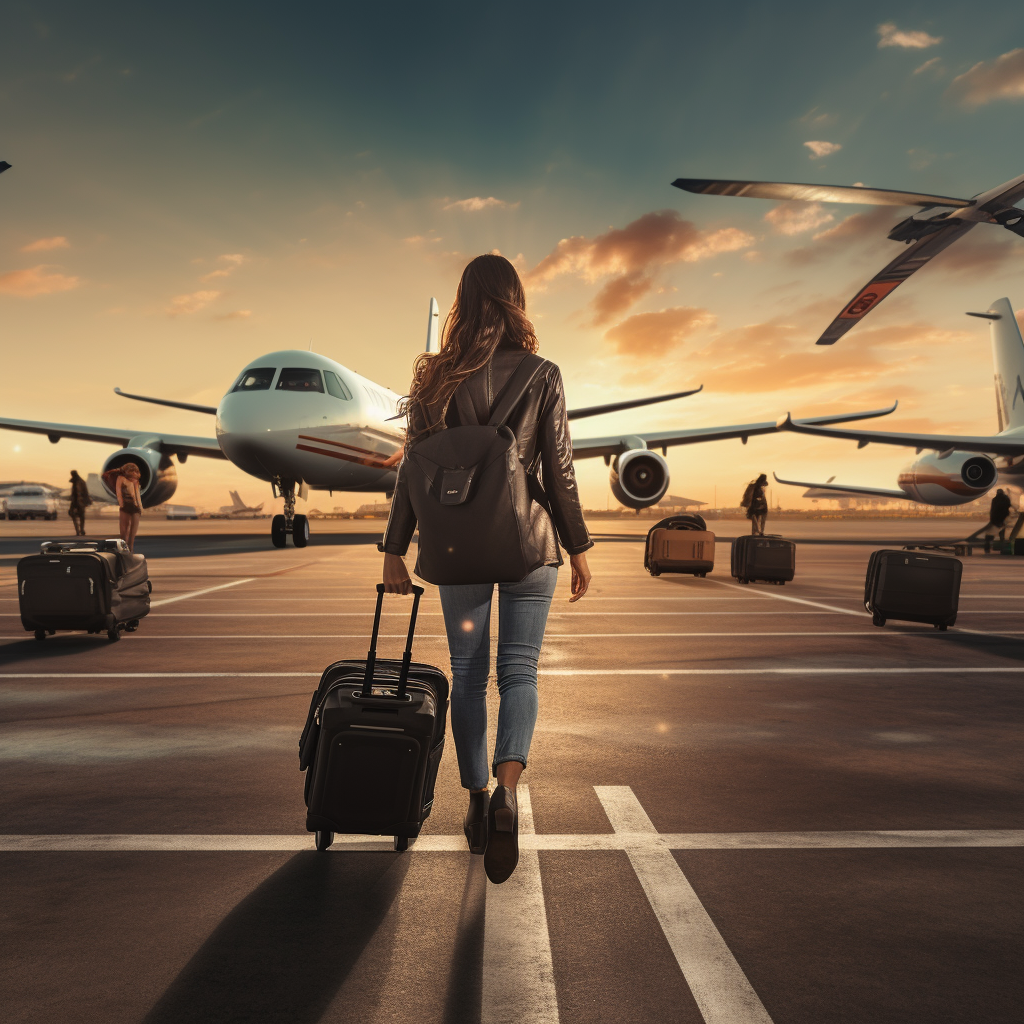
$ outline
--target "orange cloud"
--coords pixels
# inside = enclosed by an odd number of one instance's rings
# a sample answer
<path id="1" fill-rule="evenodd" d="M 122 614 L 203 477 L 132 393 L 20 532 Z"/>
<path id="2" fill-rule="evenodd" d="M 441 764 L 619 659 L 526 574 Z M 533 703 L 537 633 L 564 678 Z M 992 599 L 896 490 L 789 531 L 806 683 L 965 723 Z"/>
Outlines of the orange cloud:
<path id="1" fill-rule="evenodd" d="M 842 144 L 819 140 L 807 141 L 802 144 L 810 150 L 810 159 L 823 158 L 829 156 L 842 149 Z"/>
<path id="2" fill-rule="evenodd" d="M 819 259 L 823 256 L 846 251 L 863 242 L 879 242 L 885 239 L 887 234 L 899 220 L 899 210 L 891 207 L 878 207 L 868 212 L 850 215 L 833 227 L 814 235 L 811 244 L 791 251 L 785 257 L 788 262 L 798 265 L 803 265 Z"/>
<path id="3" fill-rule="evenodd" d="M 923 31 L 912 31 L 900 30 L 894 23 L 885 23 L 878 26 L 879 39 L 878 48 L 895 47 L 910 49 L 921 49 L 942 43 L 942 37 L 934 37 Z"/>
<path id="4" fill-rule="evenodd" d="M 214 319 L 220 321 L 243 320 L 250 318 L 252 314 L 250 310 L 235 310 L 227 313 L 214 316 Z"/>
<path id="5" fill-rule="evenodd" d="M 704 327 L 713 326 L 716 322 L 715 316 L 705 309 L 690 307 L 676 307 L 631 316 L 606 332 L 605 337 L 620 355 L 638 355 L 644 358 L 663 357 L 672 349 L 677 347 Z"/>
<path id="6" fill-rule="evenodd" d="M 663 267 L 676 262 L 696 262 L 723 253 L 748 248 L 756 242 L 752 235 L 733 227 L 705 233 L 671 209 L 646 214 L 622 228 L 614 228 L 594 238 L 575 236 L 560 241 L 552 252 L 523 277 L 528 285 L 541 288 L 559 276 L 574 275 L 591 282 L 613 275 L 592 302 L 595 312 L 594 324 L 602 324 L 625 311 L 652 288 L 655 274 Z"/>
<path id="7" fill-rule="evenodd" d="M 989 62 L 979 62 L 962 75 L 956 77 L 950 85 L 950 93 L 958 98 L 962 105 L 972 109 L 998 99 L 1011 100 L 1024 98 L 1024 48 L 1016 48 Z"/>
<path id="8" fill-rule="evenodd" d="M 22 252 L 35 252 L 48 251 L 56 249 L 69 248 L 70 244 L 65 236 L 55 236 L 54 237 L 42 238 L 28 244 L 21 249 Z"/>
<path id="9" fill-rule="evenodd" d="M 217 258 L 225 265 L 201 277 L 200 280 L 207 281 L 228 277 L 245 262 L 247 258 L 241 254 L 224 254 Z"/>
<path id="10" fill-rule="evenodd" d="M 1019 259 L 1021 254 L 1019 245 L 1012 236 L 997 237 L 992 230 L 984 228 L 974 231 L 969 238 L 957 242 L 933 258 L 932 264 L 944 271 L 976 277 L 986 276 L 999 270 L 1012 258 Z"/>
<path id="11" fill-rule="evenodd" d="M 223 293 L 215 290 L 205 290 L 174 297 L 166 311 L 171 316 L 186 315 L 200 311 L 219 297 Z"/>
<path id="12" fill-rule="evenodd" d="M 827 212 L 820 203 L 799 203 L 787 202 L 772 208 L 765 214 L 764 219 L 778 233 L 791 236 L 815 229 L 834 220 L 833 214 Z"/>
<path id="13" fill-rule="evenodd" d="M 490 196 L 485 198 L 481 197 L 474 197 L 453 201 L 445 200 L 444 210 L 455 210 L 465 212 L 477 212 L 485 209 L 498 208 L 516 209 L 520 203 L 510 203 Z"/>
<path id="14" fill-rule="evenodd" d="M 71 290 L 79 286 L 80 278 L 49 271 L 46 265 L 39 265 L 32 268 L 8 272 L 0 275 L 0 293 L 24 297 L 31 297 Z"/>

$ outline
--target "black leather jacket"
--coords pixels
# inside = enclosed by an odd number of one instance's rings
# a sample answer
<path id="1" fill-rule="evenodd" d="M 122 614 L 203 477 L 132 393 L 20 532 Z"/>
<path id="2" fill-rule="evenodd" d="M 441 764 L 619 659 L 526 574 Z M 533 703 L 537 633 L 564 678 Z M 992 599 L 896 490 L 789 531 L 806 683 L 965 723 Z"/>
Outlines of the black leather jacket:
<path id="1" fill-rule="evenodd" d="M 570 554 L 582 553 L 593 546 L 582 513 L 572 459 L 572 449 L 561 374 L 555 363 L 546 360 L 537 378 L 542 386 L 532 388 L 509 418 L 508 424 L 517 439 L 520 461 L 531 468 L 539 452 L 540 479 L 551 510 L 550 516 L 535 502 L 531 503 L 532 528 L 546 535 L 547 556 L 544 564 L 561 565 L 559 543 Z M 495 399 L 524 356 L 522 348 L 500 345 L 489 364 L 461 385 L 469 392 L 479 422 L 486 423 Z M 416 518 L 410 501 L 404 463 L 399 470 L 389 519 L 381 551 L 405 556 L 416 526 Z M 456 402 L 451 400 L 445 418 L 446 426 L 460 426 Z M 414 407 L 409 413 L 415 427 L 417 411 Z"/>

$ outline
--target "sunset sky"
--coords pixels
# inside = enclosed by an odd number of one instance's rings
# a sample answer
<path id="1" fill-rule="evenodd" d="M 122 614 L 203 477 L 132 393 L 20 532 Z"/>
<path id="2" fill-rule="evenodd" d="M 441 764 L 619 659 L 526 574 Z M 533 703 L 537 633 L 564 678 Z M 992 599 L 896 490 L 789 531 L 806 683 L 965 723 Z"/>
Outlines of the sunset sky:
<path id="1" fill-rule="evenodd" d="M 0 177 L 0 415 L 213 436 L 213 417 L 127 402 L 113 388 L 215 405 L 243 365 L 267 350 L 308 346 L 402 393 L 424 338 L 429 298 L 448 310 L 463 265 L 476 254 L 497 249 L 520 267 L 544 355 L 561 364 L 571 405 L 586 405 L 704 383 L 704 394 L 659 407 L 573 423 L 577 437 L 873 408 L 900 399 L 891 429 L 995 431 L 988 325 L 962 315 L 1004 295 L 1024 309 L 1024 239 L 983 224 L 914 277 L 832 349 L 813 345 L 844 301 L 901 247 L 884 236 L 910 210 L 695 196 L 669 187 L 676 176 L 851 183 L 969 197 L 1024 172 L 1024 5 L 940 3 L 671 3 L 355 5 L 20 3 L 8 5 L 0 40 L 0 157 L 14 166 Z M 757 471 L 891 488 L 910 451 L 789 435 L 670 449 L 671 493 L 732 505 Z M 0 431 L 0 478 L 64 482 L 68 468 L 95 472 L 112 448 Z M 235 488 L 252 504 L 269 499 L 269 488 L 224 463 L 196 458 L 180 469 L 176 501 L 218 507 Z M 577 466 L 588 506 L 608 504 L 607 468 L 595 459 Z M 353 507 L 372 496 L 313 495 L 309 505 Z"/>

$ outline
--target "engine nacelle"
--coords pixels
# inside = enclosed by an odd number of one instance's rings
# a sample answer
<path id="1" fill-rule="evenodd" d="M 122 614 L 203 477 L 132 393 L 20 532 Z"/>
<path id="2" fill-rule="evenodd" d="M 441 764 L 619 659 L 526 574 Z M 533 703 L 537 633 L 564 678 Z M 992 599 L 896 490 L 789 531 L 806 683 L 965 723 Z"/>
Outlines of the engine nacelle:
<path id="1" fill-rule="evenodd" d="M 634 449 L 617 456 L 611 466 L 610 481 L 611 490 L 618 501 L 629 508 L 640 509 L 656 504 L 665 494 L 669 485 L 669 470 L 666 460 L 658 453 L 644 449 Z"/>
<path id="2" fill-rule="evenodd" d="M 997 469 L 992 459 L 986 455 L 966 452 L 954 452 L 943 458 L 936 452 L 925 455 L 909 465 L 899 474 L 898 483 L 911 499 L 937 506 L 953 506 L 965 504 L 985 494 L 997 481 Z"/>
<path id="3" fill-rule="evenodd" d="M 177 483 L 176 469 L 169 456 L 152 448 L 139 446 L 129 446 L 116 452 L 108 458 L 104 464 L 102 474 L 133 461 L 140 468 L 140 478 L 139 485 L 143 506 L 148 508 L 168 501 L 176 491 Z M 116 497 L 103 480 L 104 489 L 114 498 Z"/>

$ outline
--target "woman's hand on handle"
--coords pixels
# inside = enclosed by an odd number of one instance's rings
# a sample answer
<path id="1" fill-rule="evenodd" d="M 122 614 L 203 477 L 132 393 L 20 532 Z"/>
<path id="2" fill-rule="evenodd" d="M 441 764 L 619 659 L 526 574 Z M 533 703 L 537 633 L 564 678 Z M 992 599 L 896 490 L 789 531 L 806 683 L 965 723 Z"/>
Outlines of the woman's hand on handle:
<path id="1" fill-rule="evenodd" d="M 591 580 L 591 573 L 589 569 L 585 553 L 570 555 L 571 574 L 571 595 L 569 599 L 570 603 L 576 602 L 586 594 Z"/>
<path id="2" fill-rule="evenodd" d="M 412 594 L 412 582 L 402 557 L 391 553 L 385 553 L 383 567 L 383 582 L 386 593 L 399 594 Z"/>

